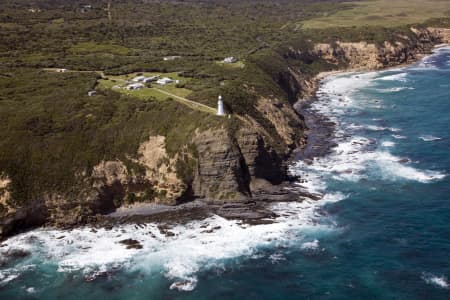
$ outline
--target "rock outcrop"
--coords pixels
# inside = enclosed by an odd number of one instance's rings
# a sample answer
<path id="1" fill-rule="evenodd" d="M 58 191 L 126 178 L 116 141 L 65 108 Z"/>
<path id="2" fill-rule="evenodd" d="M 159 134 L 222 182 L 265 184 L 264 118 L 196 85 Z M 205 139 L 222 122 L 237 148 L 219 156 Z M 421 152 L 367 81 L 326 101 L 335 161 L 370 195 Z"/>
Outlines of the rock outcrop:
<path id="1" fill-rule="evenodd" d="M 151 136 L 148 141 L 142 144 L 138 151 L 139 156 L 138 163 L 145 167 L 145 179 L 151 186 L 155 193 L 154 200 L 155 202 L 169 204 L 173 205 L 177 203 L 178 199 L 181 198 L 188 188 L 187 184 L 179 176 L 176 171 L 176 165 L 179 158 L 178 154 L 171 159 L 167 153 L 165 142 L 165 137 L 161 136 Z"/>
<path id="2" fill-rule="evenodd" d="M 450 42 L 450 29 L 446 28 L 436 28 L 430 27 L 426 29 L 434 36 L 434 37 L 439 38 L 442 43 L 449 44 Z"/>

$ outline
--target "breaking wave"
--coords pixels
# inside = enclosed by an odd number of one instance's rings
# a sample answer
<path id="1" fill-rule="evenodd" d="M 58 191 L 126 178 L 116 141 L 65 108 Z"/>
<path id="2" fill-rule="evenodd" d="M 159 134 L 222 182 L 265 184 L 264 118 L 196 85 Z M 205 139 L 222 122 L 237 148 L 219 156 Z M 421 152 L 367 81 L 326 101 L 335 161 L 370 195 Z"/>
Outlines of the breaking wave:
<path id="1" fill-rule="evenodd" d="M 444 276 L 437 276 L 429 273 L 426 273 L 422 274 L 422 279 L 427 283 L 435 286 L 441 288 L 445 289 L 449 289 L 450 287 L 450 286 L 446 277 Z"/>
<path id="2" fill-rule="evenodd" d="M 329 201 L 339 201 L 342 197 L 332 195 L 324 197 L 324 202 L 307 200 L 301 202 L 277 203 L 273 205 L 273 211 L 279 216 L 274 223 L 249 226 L 239 221 L 227 220 L 218 216 L 213 216 L 201 221 L 193 221 L 187 224 L 171 226 L 163 231 L 156 224 L 122 225 L 108 230 L 104 228 L 96 229 L 87 227 L 70 230 L 39 229 L 10 238 L 2 245 L 0 257 L 13 249 L 25 249 L 33 254 L 33 258 L 45 264 L 55 265 L 57 272 L 81 274 L 85 281 L 93 281 L 99 277 L 112 276 L 117 272 L 137 271 L 149 274 L 162 272 L 167 279 L 173 281 L 169 288 L 184 291 L 194 290 L 198 282 L 197 274 L 203 270 L 220 269 L 226 268 L 226 260 L 251 258 L 256 255 L 272 260 L 277 259 L 276 253 L 270 254 L 271 250 L 299 243 L 308 243 L 308 239 L 302 232 L 320 232 L 325 233 L 334 231 L 333 225 L 322 224 L 318 221 L 322 216 L 316 213 L 320 205 Z M 0 271 L 0 284 L 8 284 L 27 272 L 37 271 L 32 268 L 14 268 Z M 121 242 L 128 239 L 136 240 L 143 247 L 129 249 Z M 313 241 L 311 247 L 317 242 Z"/>
<path id="3" fill-rule="evenodd" d="M 389 75 L 382 77 L 377 78 L 377 80 L 390 81 L 395 81 L 406 82 L 408 74 L 406 73 L 398 73 L 400 74 L 395 74 Z"/>
<path id="4" fill-rule="evenodd" d="M 421 136 L 418 138 L 426 142 L 433 141 L 442 140 L 440 139 L 442 138 L 431 135 L 425 135 Z"/>

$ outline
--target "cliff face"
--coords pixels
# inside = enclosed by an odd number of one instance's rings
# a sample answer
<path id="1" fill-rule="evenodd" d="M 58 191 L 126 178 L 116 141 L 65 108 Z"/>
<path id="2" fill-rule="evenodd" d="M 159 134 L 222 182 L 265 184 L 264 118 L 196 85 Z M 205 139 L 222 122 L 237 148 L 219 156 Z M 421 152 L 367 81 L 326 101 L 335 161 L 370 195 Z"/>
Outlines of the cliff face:
<path id="1" fill-rule="evenodd" d="M 172 158 L 166 153 L 165 138 L 161 136 L 152 136 L 139 147 L 137 158 L 131 158 L 127 159 L 128 167 L 122 160 L 102 161 L 93 167 L 89 175 L 87 171 L 80 172 L 74 176 L 79 177 L 79 183 L 73 190 L 65 193 L 45 193 L 40 196 L 28 201 L 26 205 L 17 205 L 9 190 L 12 181 L 5 175 L 0 176 L 0 238 L 22 228 L 48 223 L 63 227 L 84 224 L 97 214 L 102 214 L 110 212 L 120 206 L 142 201 L 149 201 L 173 205 L 177 204 L 188 191 L 189 186 L 177 172 L 179 161 L 179 155 L 183 154 L 183 150 Z"/>
<path id="2" fill-rule="evenodd" d="M 373 43 L 362 42 L 352 43 L 338 41 L 333 44 L 315 44 L 313 54 L 318 56 L 333 64 L 344 62 L 349 69 L 358 70 L 375 70 L 407 63 L 414 61 L 421 55 L 430 52 L 436 43 L 447 43 L 450 35 L 450 30 L 433 28 L 423 29 L 411 28 L 412 36 L 397 34 L 392 41 L 386 41 L 381 45 L 377 45 Z"/>
<path id="3" fill-rule="evenodd" d="M 428 27 L 427 29 L 430 33 L 430 34 L 436 38 L 438 38 L 442 43 L 449 44 L 450 42 L 450 29 L 446 28 L 438 28 Z"/>
<path id="4" fill-rule="evenodd" d="M 314 44 L 311 50 L 298 49 L 294 47 L 289 47 L 287 51 L 283 54 L 285 58 L 292 60 L 298 60 L 308 64 L 314 61 L 322 60 L 334 66 L 333 70 L 377 70 L 394 66 L 410 63 L 415 61 L 425 54 L 431 53 L 434 46 L 441 43 L 450 43 L 450 29 L 442 28 L 430 28 L 410 28 L 410 35 L 397 34 L 388 41 L 381 44 L 369 43 L 364 41 L 356 42 L 347 42 L 338 40 L 332 43 L 320 43 Z M 289 93 L 293 94 L 295 99 L 309 98 L 315 93 L 317 81 L 314 74 L 305 73 L 300 68 L 290 67 L 278 75 L 277 82 Z"/>
<path id="5" fill-rule="evenodd" d="M 198 152 L 198 161 L 193 190 L 196 196 L 208 198 L 210 200 L 240 200 L 247 197 L 251 197 L 256 182 L 264 182 L 268 185 L 280 183 L 286 179 L 285 159 L 292 148 L 300 147 L 306 142 L 303 133 L 305 127 L 304 123 L 291 106 L 274 97 L 267 98 L 261 97 L 258 101 L 256 108 L 273 127 L 275 133 L 281 140 L 282 147 L 275 150 L 273 136 L 259 123 L 249 116 L 239 116 L 240 126 L 234 135 L 223 128 L 218 130 L 209 130 L 198 134 L 195 139 Z"/>

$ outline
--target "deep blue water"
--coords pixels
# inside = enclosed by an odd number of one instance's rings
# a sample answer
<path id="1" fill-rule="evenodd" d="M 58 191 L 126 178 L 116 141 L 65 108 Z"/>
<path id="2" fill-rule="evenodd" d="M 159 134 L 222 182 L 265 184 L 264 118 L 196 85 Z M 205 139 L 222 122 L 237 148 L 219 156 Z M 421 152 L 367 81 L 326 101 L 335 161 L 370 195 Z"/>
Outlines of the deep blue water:
<path id="1" fill-rule="evenodd" d="M 278 205 L 274 208 L 281 216 L 276 224 L 248 227 L 216 217 L 207 220 L 173 228 L 177 236 L 169 238 L 159 235 L 154 223 L 144 229 L 126 226 L 108 231 L 93 232 L 88 228 L 71 231 L 37 230 L 9 239 L 0 250 L 21 249 L 32 253 L 27 257 L 5 263 L 0 269 L 0 299 L 298 299 L 450 299 L 450 48 L 446 48 L 410 67 L 380 72 L 345 74 L 326 79 L 320 91 L 321 98 L 311 108 L 327 115 L 337 123 L 336 141 L 338 145 L 329 156 L 317 159 L 311 166 L 300 162 L 292 167 L 292 173 L 302 174 L 308 181 L 302 187 L 325 195 L 324 200 Z M 127 250 L 117 241 L 129 237 L 139 239 L 145 248 L 141 250 Z M 212 233 L 204 233 L 205 227 L 221 227 Z"/>

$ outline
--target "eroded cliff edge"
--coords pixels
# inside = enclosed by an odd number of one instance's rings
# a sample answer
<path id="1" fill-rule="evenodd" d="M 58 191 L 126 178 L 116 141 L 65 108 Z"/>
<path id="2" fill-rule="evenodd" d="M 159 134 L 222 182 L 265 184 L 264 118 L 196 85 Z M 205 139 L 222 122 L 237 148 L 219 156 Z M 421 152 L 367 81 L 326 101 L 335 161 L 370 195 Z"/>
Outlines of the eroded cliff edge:
<path id="1" fill-rule="evenodd" d="M 297 100 L 311 97 L 316 87 L 315 75 L 320 71 L 355 69 L 366 70 L 379 69 L 411 62 L 431 51 L 436 44 L 450 42 L 450 30 L 442 28 L 411 28 L 409 32 L 396 33 L 383 43 L 377 43 L 334 40 L 329 42 L 308 42 L 299 46 L 293 42 L 267 54 L 278 63 L 275 68 L 262 61 L 254 62 L 271 77 L 282 92 L 262 92 L 247 85 L 242 87 L 253 97 L 253 114 L 233 113 L 229 119 L 225 118 L 210 128 L 197 128 L 189 141 L 172 153 L 167 150 L 166 136 L 150 133 L 133 156 L 100 161 L 91 167 L 77 170 L 73 175 L 78 183 L 71 189 L 60 191 L 42 191 L 31 199 L 18 199 L 14 192 L 14 182 L 10 175 L 4 172 L 0 176 L 0 236 L 4 237 L 18 230 L 32 226 L 46 224 L 65 226 L 79 225 L 90 221 L 93 216 L 110 212 L 121 206 L 141 202 L 151 202 L 174 205 L 196 198 L 206 199 L 210 202 L 228 202 L 254 198 L 255 194 L 287 180 L 286 163 L 293 149 L 304 147 L 307 141 L 305 122 L 300 113 L 294 110 L 293 105 Z"/>

